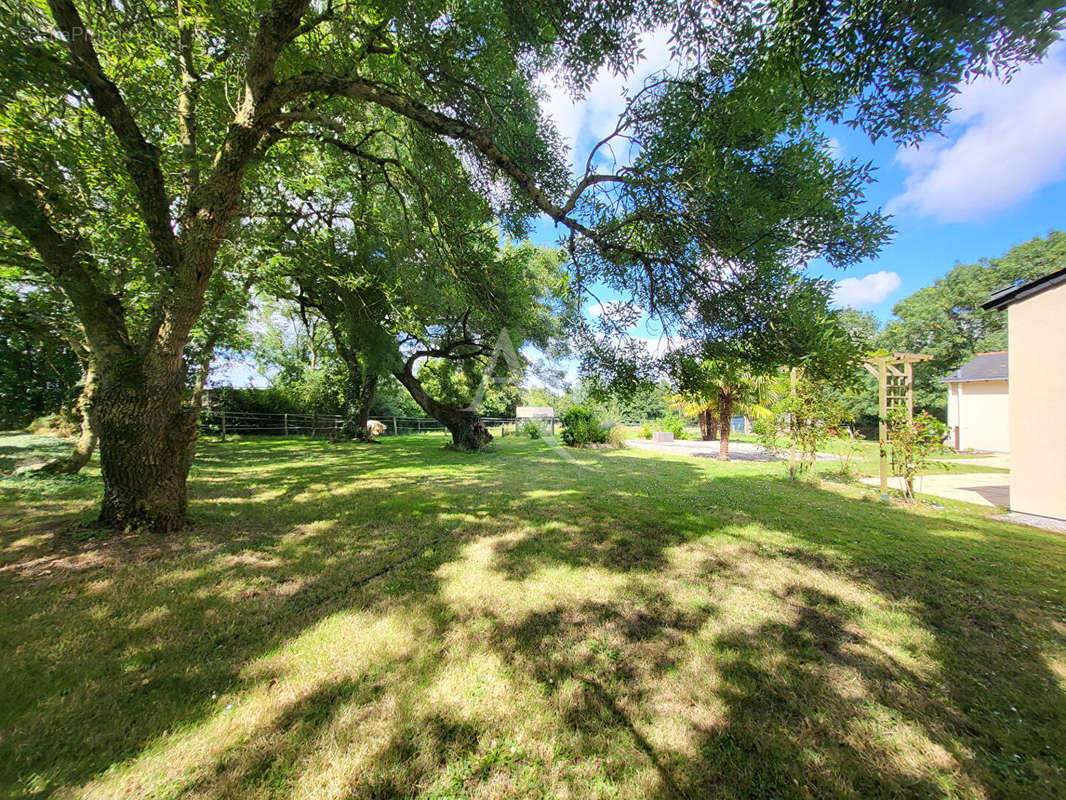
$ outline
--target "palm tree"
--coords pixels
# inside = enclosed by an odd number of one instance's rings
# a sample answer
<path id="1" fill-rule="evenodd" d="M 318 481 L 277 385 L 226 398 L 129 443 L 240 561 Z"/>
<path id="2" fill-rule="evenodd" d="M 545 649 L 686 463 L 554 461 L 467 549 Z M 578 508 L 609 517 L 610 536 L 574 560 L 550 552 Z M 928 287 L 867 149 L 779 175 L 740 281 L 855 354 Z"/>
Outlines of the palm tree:
<path id="1" fill-rule="evenodd" d="M 683 385 L 678 397 L 684 400 L 686 407 L 703 416 L 701 423 L 701 433 L 705 427 L 703 420 L 716 420 L 718 425 L 719 451 L 719 460 L 728 461 L 732 418 L 735 413 L 739 412 L 749 416 L 762 416 L 769 413 L 767 407 L 771 401 L 775 383 L 772 376 L 754 373 L 737 364 L 719 360 L 707 360 L 690 365 L 684 371 Z"/>

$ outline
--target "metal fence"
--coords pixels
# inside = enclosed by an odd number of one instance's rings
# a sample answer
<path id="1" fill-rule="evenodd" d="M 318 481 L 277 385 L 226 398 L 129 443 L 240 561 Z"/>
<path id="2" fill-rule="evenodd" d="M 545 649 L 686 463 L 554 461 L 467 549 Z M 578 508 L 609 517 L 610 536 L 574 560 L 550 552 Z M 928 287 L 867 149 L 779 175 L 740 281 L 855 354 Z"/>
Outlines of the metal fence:
<path id="1" fill-rule="evenodd" d="M 224 440 L 227 436 L 309 436 L 315 438 L 338 438 L 344 425 L 344 418 L 338 415 L 320 414 L 289 414 L 211 410 L 204 411 L 201 421 L 201 430 L 205 434 L 218 436 Z M 385 416 L 373 418 L 385 426 L 383 436 L 442 433 L 447 429 L 438 420 L 427 417 L 396 417 Z M 516 433 L 530 418 L 504 418 L 482 417 L 482 421 L 494 435 L 506 436 Z M 554 435 L 558 424 L 557 418 L 533 418 L 546 435 Z"/>

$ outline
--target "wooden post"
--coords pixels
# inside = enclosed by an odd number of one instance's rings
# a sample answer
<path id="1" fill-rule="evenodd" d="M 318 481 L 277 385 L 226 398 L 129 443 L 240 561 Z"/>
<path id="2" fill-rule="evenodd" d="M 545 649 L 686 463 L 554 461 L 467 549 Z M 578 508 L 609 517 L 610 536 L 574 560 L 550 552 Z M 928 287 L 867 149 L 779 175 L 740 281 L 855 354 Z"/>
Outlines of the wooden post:
<path id="1" fill-rule="evenodd" d="M 879 468 L 881 496 L 887 498 L 888 489 L 887 422 L 888 405 L 887 390 L 887 363 L 882 359 L 878 365 L 879 395 L 879 445 L 880 457 Z"/>
<path id="2" fill-rule="evenodd" d="M 397 436 L 398 434 L 397 422 L 397 418 L 394 416 L 392 419 L 392 425 L 394 436 Z"/>
<path id="3" fill-rule="evenodd" d="M 312 424 L 311 437 L 316 439 L 317 433 L 317 424 L 318 420 L 317 411 L 312 413 Z"/>
<path id="4" fill-rule="evenodd" d="M 555 436 L 555 418 L 553 415 L 551 418 L 551 436 Z"/>
<path id="5" fill-rule="evenodd" d="M 913 388 L 913 364 L 909 361 L 904 364 L 904 372 L 906 392 L 906 402 L 908 413 L 908 418 L 913 420 L 913 403 L 914 399 Z"/>
<path id="6" fill-rule="evenodd" d="M 285 412 L 283 421 L 284 429 L 284 435 L 287 436 L 289 435 L 288 418 L 288 414 Z"/>
<path id="7" fill-rule="evenodd" d="M 879 407 L 879 417 L 880 481 L 882 499 L 887 499 L 888 479 L 888 461 L 887 450 L 888 446 L 887 415 L 890 409 L 901 403 L 905 404 L 909 419 L 913 419 L 913 364 L 930 360 L 932 356 L 910 353 L 896 353 L 890 356 L 870 356 L 863 364 L 866 370 L 878 379 Z M 892 393 L 889 397 L 890 381 Z"/>
<path id="8" fill-rule="evenodd" d="M 417 425 L 416 431 L 417 433 L 421 433 L 421 421 L 419 417 L 417 420 L 416 418 L 416 427 Z"/>
<path id="9" fill-rule="evenodd" d="M 221 412 L 221 441 L 225 442 L 226 438 L 226 416 L 224 408 Z"/>

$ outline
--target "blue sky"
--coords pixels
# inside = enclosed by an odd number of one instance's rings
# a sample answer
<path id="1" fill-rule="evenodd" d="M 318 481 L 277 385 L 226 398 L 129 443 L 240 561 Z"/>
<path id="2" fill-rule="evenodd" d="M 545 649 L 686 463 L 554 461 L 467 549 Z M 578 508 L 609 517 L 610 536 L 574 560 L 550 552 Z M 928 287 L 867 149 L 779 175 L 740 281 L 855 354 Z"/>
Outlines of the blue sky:
<path id="1" fill-rule="evenodd" d="M 1021 68 L 1009 84 L 986 78 L 962 87 L 953 104 L 956 109 L 942 135 L 930 137 L 915 148 L 900 149 L 886 140 L 873 145 L 868 138 L 843 126 L 827 130 L 837 157 L 873 162 L 878 182 L 867 191 L 870 204 L 891 211 L 897 233 L 879 256 L 842 272 L 818 263 L 809 265 L 812 272 L 837 282 L 837 304 L 871 311 L 883 320 L 889 316 L 894 303 L 945 274 L 955 263 L 1002 255 L 1013 245 L 1066 226 L 1066 43 L 1056 43 L 1043 63 Z M 546 81 L 547 111 L 572 147 L 575 161 L 581 166 L 590 147 L 612 129 L 626 88 L 638 87 L 646 75 L 667 66 L 666 34 L 656 34 L 645 40 L 646 60 L 629 80 L 602 73 L 584 102 L 574 103 L 565 92 Z M 547 220 L 537 227 L 533 238 L 542 244 L 554 244 L 557 233 Z"/>

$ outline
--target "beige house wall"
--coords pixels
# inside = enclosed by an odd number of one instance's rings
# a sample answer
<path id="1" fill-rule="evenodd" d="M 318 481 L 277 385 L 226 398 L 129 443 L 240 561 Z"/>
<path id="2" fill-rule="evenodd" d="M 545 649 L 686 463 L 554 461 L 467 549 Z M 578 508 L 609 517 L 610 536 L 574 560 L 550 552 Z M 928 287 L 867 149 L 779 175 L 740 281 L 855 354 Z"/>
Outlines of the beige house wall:
<path id="1" fill-rule="evenodd" d="M 950 428 L 959 427 L 959 445 L 960 450 L 975 450 L 999 452 L 1008 452 L 1010 447 L 1008 385 L 1007 380 L 958 382 L 949 384 L 948 424 Z"/>
<path id="2" fill-rule="evenodd" d="M 1011 469 L 1010 482 L 1010 506 L 1013 511 L 1066 519 L 1066 284 L 1061 284 L 1010 305 L 1008 309 L 1009 343 Z"/>

